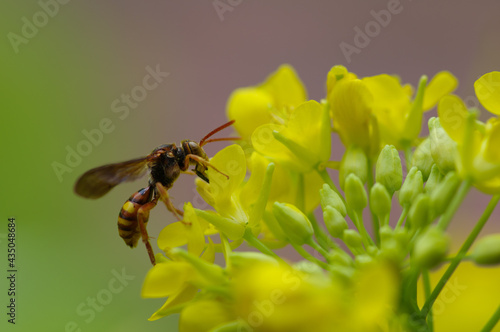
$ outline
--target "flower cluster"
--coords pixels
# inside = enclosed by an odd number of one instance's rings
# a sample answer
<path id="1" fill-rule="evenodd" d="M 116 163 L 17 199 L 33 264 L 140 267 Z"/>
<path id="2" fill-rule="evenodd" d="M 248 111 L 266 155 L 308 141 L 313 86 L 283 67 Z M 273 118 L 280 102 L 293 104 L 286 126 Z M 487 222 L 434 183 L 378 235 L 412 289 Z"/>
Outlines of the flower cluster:
<path id="1" fill-rule="evenodd" d="M 151 316 L 150 321 L 175 313 L 180 313 L 179 331 L 183 332 L 262 331 L 285 332 L 330 331 L 434 331 L 433 306 L 452 275 L 462 261 L 469 260 L 480 266 L 500 265 L 500 234 L 485 236 L 474 243 L 500 198 L 500 120 L 495 116 L 484 122 L 478 121 L 478 109 L 468 109 L 460 98 L 452 94 L 459 82 L 448 72 L 437 73 L 430 81 L 423 75 L 415 89 L 395 76 L 385 74 L 361 78 L 341 66 L 335 66 L 327 74 L 325 99 L 318 101 L 308 100 L 306 90 L 293 68 L 284 64 L 261 84 L 235 90 L 228 100 L 227 113 L 242 140 L 219 151 L 209 162 L 220 172 L 208 168 L 209 183 L 197 178 L 197 191 L 213 209 L 202 210 L 185 203 L 183 220 L 169 225 L 159 234 L 157 263 L 146 275 L 141 296 L 148 298 L 166 298 L 165 304 Z M 472 186 L 493 197 L 457 254 L 449 256 L 451 239 L 446 229 Z M 500 72 L 491 72 L 478 79 L 474 85 L 477 97 L 484 108 L 495 115 L 500 115 Z M 491 331 L 500 318 L 500 309 L 489 308 L 489 315 L 477 323 L 476 330 Z M 337 134 L 346 148 L 341 160 L 331 160 L 332 136 Z M 305 260 L 293 262 L 277 254 L 276 249 L 291 246 Z M 445 272 L 435 285 L 431 285 L 429 270 L 446 264 Z M 429 136 L 422 136 L 424 113 L 435 108 L 438 115 L 428 120 Z M 423 292 L 418 286 L 419 280 L 423 280 Z"/>

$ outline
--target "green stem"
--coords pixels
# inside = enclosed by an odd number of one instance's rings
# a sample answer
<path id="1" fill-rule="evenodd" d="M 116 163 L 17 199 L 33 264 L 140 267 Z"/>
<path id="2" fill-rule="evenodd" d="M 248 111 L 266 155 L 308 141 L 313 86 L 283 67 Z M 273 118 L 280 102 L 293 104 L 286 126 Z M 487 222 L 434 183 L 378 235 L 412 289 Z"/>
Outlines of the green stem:
<path id="1" fill-rule="evenodd" d="M 492 331 L 495 326 L 500 320 L 500 304 L 499 307 L 497 309 L 486 324 L 481 331 L 482 332 L 488 332 Z"/>
<path id="2" fill-rule="evenodd" d="M 249 228 L 246 228 L 243 238 L 252 246 L 254 247 L 263 253 L 270 256 L 274 258 L 280 262 L 284 262 L 282 258 L 275 253 L 269 248 L 259 240 L 258 240 Z"/>
<path id="3" fill-rule="evenodd" d="M 462 183 L 459 188 L 457 193 L 456 193 L 449 206 L 438 222 L 437 227 L 444 231 L 445 231 L 452 219 L 452 218 L 464 199 L 470 189 L 472 185 L 472 182 L 470 178 L 466 178 Z"/>
<path id="4" fill-rule="evenodd" d="M 395 228 L 397 228 L 395 229 L 401 228 L 403 223 L 406 218 L 409 211 L 409 206 L 405 206 Z"/>
<path id="5" fill-rule="evenodd" d="M 305 191 L 304 174 L 302 173 L 298 173 L 298 181 L 297 185 L 298 187 L 296 201 L 296 207 L 303 212 L 305 212 Z"/>
<path id="6" fill-rule="evenodd" d="M 364 226 L 362 214 L 360 211 L 359 213 L 355 211 L 353 214 L 352 219 L 353 217 L 353 222 L 357 228 L 362 237 L 363 243 L 366 249 L 370 246 L 374 245 L 374 243 L 372 239 L 366 230 Z"/>
<path id="7" fill-rule="evenodd" d="M 404 148 L 404 152 L 406 164 L 407 169 L 408 173 L 411 167 L 411 165 L 412 153 L 411 144 L 405 144 Z"/>
<path id="8" fill-rule="evenodd" d="M 375 241 L 377 245 L 380 245 L 380 233 L 379 235 L 380 224 L 379 220 L 376 214 L 370 209 L 371 216 L 372 220 L 373 234 L 374 232 Z M 372 188 L 374 184 L 373 171 L 373 167 L 372 163 L 371 158 L 367 158 L 368 168 L 368 193 L 370 193 Z"/>
<path id="9" fill-rule="evenodd" d="M 303 246 L 297 245 L 292 243 L 292 245 L 297 252 L 304 258 L 316 264 L 326 270 L 329 268 L 329 265 L 326 263 L 313 256 L 302 247 Z"/>
<path id="10" fill-rule="evenodd" d="M 224 259 L 225 257 L 226 268 L 230 270 L 231 268 L 231 260 L 229 259 L 231 251 L 231 248 L 228 241 L 227 237 L 222 233 L 220 233 L 220 235 L 221 241 L 223 245 L 223 249 Z"/>
<path id="11" fill-rule="evenodd" d="M 429 272 L 428 270 L 424 270 L 423 272 L 422 270 L 422 275 L 424 287 L 425 298 L 427 299 L 430 297 L 431 293 L 431 286 Z M 429 312 L 427 319 L 428 324 L 429 328 L 429 331 L 432 332 L 434 331 L 432 308 Z"/>
<path id="12" fill-rule="evenodd" d="M 443 275 L 422 308 L 421 313 L 424 317 L 426 317 L 435 301 L 442 290 L 451 276 L 462 260 L 467 254 L 467 252 L 470 248 L 484 226 L 491 215 L 497 204 L 500 199 L 500 194 L 492 197 L 486 209 L 469 235 L 458 253 L 453 259 L 450 264 L 448 268 Z"/>
<path id="13" fill-rule="evenodd" d="M 311 238 L 311 240 L 307 242 L 307 244 L 317 251 L 327 260 L 328 260 L 329 255 L 328 251 L 324 249 L 317 243 Z"/>
<path id="14" fill-rule="evenodd" d="M 327 233 L 325 231 L 319 224 L 314 214 L 315 213 L 310 212 L 307 216 L 311 223 L 313 227 L 314 232 L 319 244 L 326 250 L 330 248 L 334 248 L 338 247 L 331 239 Z"/>

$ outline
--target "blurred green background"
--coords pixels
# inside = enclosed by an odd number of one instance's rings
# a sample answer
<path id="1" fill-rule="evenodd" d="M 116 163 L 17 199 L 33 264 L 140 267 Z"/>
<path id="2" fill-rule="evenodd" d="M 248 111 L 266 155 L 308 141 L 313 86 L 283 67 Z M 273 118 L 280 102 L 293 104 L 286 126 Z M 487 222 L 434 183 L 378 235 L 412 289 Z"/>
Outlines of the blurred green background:
<path id="1" fill-rule="evenodd" d="M 176 331 L 176 316 L 152 322 L 146 320 L 164 301 L 139 298 L 142 281 L 150 265 L 143 246 L 131 251 L 117 234 L 116 221 L 121 206 L 130 195 L 146 185 L 146 179 L 120 186 L 101 199 L 93 201 L 79 198 L 71 190 L 77 177 L 90 168 L 146 155 L 158 145 L 188 139 L 199 139 L 212 129 L 225 122 L 225 103 L 232 89 L 258 83 L 282 63 L 292 63 L 308 88 L 310 98 L 323 98 L 326 73 L 334 64 L 343 64 L 361 76 L 386 72 L 399 74 L 405 82 L 416 84 L 421 74 L 432 75 L 443 68 L 451 71 L 462 81 L 458 93 L 464 97 L 473 96 L 472 83 L 483 73 L 500 68 L 498 1 L 476 5 L 471 2 L 442 1 L 429 3 L 401 1 L 403 10 L 364 47 L 348 60 L 339 47 L 341 42 L 354 43 L 355 28 L 373 20 L 372 12 L 387 8 L 388 1 L 357 2 L 347 1 L 275 1 L 271 4 L 242 1 L 223 2 L 225 10 L 215 6 L 219 1 L 197 3 L 145 1 L 73 1 L 63 4 L 54 0 L 22 1 L 3 0 L 0 6 L 0 95 L 1 170 L 0 183 L 0 243 L 2 271 L 6 271 L 7 217 L 15 217 L 17 224 L 17 320 L 15 326 L 7 324 L 5 314 L 7 280 L 2 276 L 0 284 L 1 330 L 34 331 L 65 331 L 67 327 L 77 326 L 83 331 Z M 148 66 L 170 74 L 157 86 L 138 98 L 142 101 L 128 107 L 129 113 L 114 112 L 112 105 L 124 107 L 123 95 L 140 92 Z M 484 196 L 475 193 L 452 228 L 460 242 L 486 204 Z M 180 178 L 171 192 L 177 206 L 186 201 L 199 200 L 190 177 Z M 152 212 L 148 229 L 153 237 L 174 218 L 161 207 Z M 89 151 L 58 177 L 53 163 L 67 164 L 68 150 L 89 147 Z M 83 132 L 95 130 L 105 118 L 115 129 L 90 146 Z M 112 279 L 123 272 L 130 277 L 120 291 Z M 498 210 L 486 231 L 499 230 Z M 106 304 L 92 309 L 87 303 L 97 296 Z M 213 155 L 222 145 L 207 146 L 208 155 Z M 336 156 L 342 148 L 336 145 Z"/>

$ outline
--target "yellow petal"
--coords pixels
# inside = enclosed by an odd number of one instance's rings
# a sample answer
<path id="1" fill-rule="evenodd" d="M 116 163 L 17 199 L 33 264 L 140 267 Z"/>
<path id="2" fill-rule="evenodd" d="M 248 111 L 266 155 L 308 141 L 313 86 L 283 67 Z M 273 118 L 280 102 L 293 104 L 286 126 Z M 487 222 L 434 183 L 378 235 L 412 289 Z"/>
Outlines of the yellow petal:
<path id="1" fill-rule="evenodd" d="M 386 143 L 391 144 L 398 145 L 399 141 L 403 134 L 407 119 L 408 114 L 411 108 L 411 101 L 406 89 L 402 87 L 397 77 L 392 76 L 385 74 L 363 78 L 362 81 L 365 85 L 373 97 L 372 110 L 376 117 L 380 126 L 382 127 L 381 134 Z"/>
<path id="2" fill-rule="evenodd" d="M 456 142 L 460 143 L 463 141 L 465 133 L 466 121 L 468 114 L 467 108 L 463 102 L 460 98 L 454 95 L 447 95 L 442 98 L 439 103 L 438 108 L 438 113 L 440 122 L 442 126 L 445 130 L 448 135 Z"/>
<path id="3" fill-rule="evenodd" d="M 149 270 L 145 278 L 141 293 L 141 296 L 145 298 L 157 298 L 170 296 L 181 290 L 183 286 L 195 273 L 193 268 L 188 262 L 176 262 L 170 261 L 163 263 L 158 263 Z"/>
<path id="4" fill-rule="evenodd" d="M 245 177 L 246 173 L 246 158 L 243 150 L 239 145 L 233 144 L 218 152 L 211 160 L 211 164 L 221 172 L 230 177 L 229 178 L 211 168 L 206 171 L 210 180 L 210 190 L 216 205 L 220 202 L 229 200 L 230 197 L 241 184 Z"/>
<path id="5" fill-rule="evenodd" d="M 213 328 L 236 319 L 230 308 L 230 306 L 221 302 L 213 300 L 199 300 L 188 306 L 181 312 L 179 324 L 179 332 L 196 332 L 209 331 Z"/>
<path id="6" fill-rule="evenodd" d="M 267 92 L 273 99 L 273 106 L 279 110 L 285 107 L 296 106 L 307 100 L 307 93 L 302 82 L 293 68 L 289 65 L 281 65 L 274 73 L 273 72 L 259 88 Z"/>
<path id="7" fill-rule="evenodd" d="M 356 79 L 358 77 L 353 73 L 349 73 L 346 67 L 345 67 L 341 65 L 337 65 L 333 67 L 332 67 L 328 73 L 327 76 L 327 80 L 326 84 L 327 90 L 327 96 L 329 95 L 338 81 L 343 79 L 350 80 Z"/>
<path id="8" fill-rule="evenodd" d="M 254 130 L 261 125 L 267 123 L 271 122 L 272 118 L 270 110 L 274 102 L 273 97 L 267 92 L 261 89 L 253 87 L 241 88 L 234 91 L 229 98 L 226 109 L 227 109 L 227 117 L 232 120 L 236 120 L 233 126 L 241 136 L 244 139 L 249 140 Z"/>
<path id="9" fill-rule="evenodd" d="M 433 108 L 439 101 L 442 97 L 454 91 L 458 85 L 458 80 L 450 72 L 446 71 L 441 71 L 434 76 L 427 86 L 425 92 L 423 106 L 424 111 L 427 111 Z"/>
<path id="10" fill-rule="evenodd" d="M 491 125 L 488 129 L 488 135 L 486 138 L 484 156 L 487 161 L 496 164 L 500 164 L 500 121 L 490 121 Z"/>
<path id="11" fill-rule="evenodd" d="M 361 80 L 356 79 L 354 80 L 342 80 L 337 83 L 328 98 L 330 105 L 334 128 L 339 134 L 345 146 L 354 144 L 367 149 L 370 145 L 369 129 L 373 96 L 365 85 Z"/>
<path id="12" fill-rule="evenodd" d="M 158 237 L 157 244 L 160 249 L 164 251 L 175 247 L 179 247 L 184 245 L 188 242 L 186 233 L 186 229 L 185 225 L 181 222 L 175 222 L 170 224 L 163 228 Z"/>
<path id="13" fill-rule="evenodd" d="M 185 284 L 180 290 L 179 292 L 173 295 L 169 296 L 167 300 L 162 307 L 155 312 L 148 320 L 153 321 L 174 313 L 178 312 L 180 310 L 176 306 L 180 305 L 194 298 L 194 297 L 198 292 L 198 288 L 190 284 Z"/>
<path id="14" fill-rule="evenodd" d="M 497 115 L 500 115 L 500 72 L 494 71 L 481 76 L 474 84 L 475 92 L 477 97 L 483 106 L 489 111 Z"/>

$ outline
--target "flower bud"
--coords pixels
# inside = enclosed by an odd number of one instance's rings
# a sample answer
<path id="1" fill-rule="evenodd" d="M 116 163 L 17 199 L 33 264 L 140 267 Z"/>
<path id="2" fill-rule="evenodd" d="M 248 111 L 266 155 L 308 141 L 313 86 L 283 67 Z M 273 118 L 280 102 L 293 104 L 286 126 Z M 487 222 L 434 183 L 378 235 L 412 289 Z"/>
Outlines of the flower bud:
<path id="1" fill-rule="evenodd" d="M 420 194 L 423 190 L 423 180 L 421 172 L 419 171 L 417 167 L 412 167 L 407 175 L 405 180 L 400 190 L 399 195 L 399 201 L 401 206 L 410 206 L 413 201 L 419 193 Z"/>
<path id="2" fill-rule="evenodd" d="M 310 241 L 314 233 L 312 225 L 308 218 L 297 208 L 293 205 L 284 203 L 275 202 L 272 210 L 275 217 L 284 232 L 292 244 L 301 245 Z"/>
<path id="3" fill-rule="evenodd" d="M 274 258 L 268 255 L 258 252 L 250 252 L 232 251 L 229 256 L 232 264 L 233 268 L 243 268 L 251 265 L 258 264 L 267 263 L 276 265 L 279 265 L 278 261 Z"/>
<path id="4" fill-rule="evenodd" d="M 341 238 L 343 234 L 344 230 L 348 229 L 348 225 L 343 215 L 336 209 L 330 206 L 326 206 L 323 210 L 323 218 L 327 229 L 330 234 L 335 238 Z"/>
<path id="5" fill-rule="evenodd" d="M 353 262 L 353 260 L 351 256 L 343 250 L 339 248 L 335 248 L 329 252 L 329 262 L 333 265 L 351 266 Z"/>
<path id="6" fill-rule="evenodd" d="M 429 195 L 421 193 L 415 199 L 410 208 L 408 215 L 408 219 L 410 224 L 413 229 L 422 229 L 427 226 L 430 218 L 429 209 L 430 211 L 430 199 Z"/>
<path id="7" fill-rule="evenodd" d="M 418 265 L 424 268 L 432 268 L 443 261 L 448 251 L 450 242 L 449 238 L 443 231 L 436 227 L 430 228 L 417 239 L 415 243 L 412 258 L 416 263 Z"/>
<path id="8" fill-rule="evenodd" d="M 321 206 L 324 212 L 327 205 L 337 210 L 345 217 L 347 213 L 345 205 L 341 198 L 329 185 L 325 183 L 320 191 L 320 196 Z"/>
<path id="9" fill-rule="evenodd" d="M 448 205 L 454 196 L 456 191 L 460 184 L 460 179 L 456 172 L 449 172 L 445 177 L 432 192 L 430 198 L 430 202 L 435 216 L 439 216 L 445 211 Z"/>
<path id="10" fill-rule="evenodd" d="M 425 192 L 429 194 L 434 190 L 441 180 L 442 176 L 437 165 L 435 164 L 431 167 L 431 172 L 427 180 L 425 187 Z"/>
<path id="11" fill-rule="evenodd" d="M 349 207 L 356 211 L 360 211 L 364 209 L 367 205 L 367 194 L 363 184 L 361 180 L 355 174 L 351 174 L 346 177 L 345 189 L 344 189 L 346 197 L 346 201 Z"/>
<path id="12" fill-rule="evenodd" d="M 393 239 L 394 234 L 394 230 L 388 225 L 384 225 L 380 227 L 379 232 L 382 244 L 386 241 L 392 239 Z"/>
<path id="13" fill-rule="evenodd" d="M 433 159 L 440 169 L 441 173 L 446 174 L 447 172 L 455 170 L 455 156 L 457 152 L 457 144 L 450 138 L 446 132 L 442 127 L 438 118 L 429 118 L 428 127 L 429 125 L 429 135 L 430 141 L 431 155 Z"/>
<path id="14" fill-rule="evenodd" d="M 491 265 L 500 264 L 500 232 L 495 234 L 487 235 L 479 240 L 475 246 L 471 256 L 473 260 L 476 264 L 483 265 Z"/>
<path id="15" fill-rule="evenodd" d="M 418 168 L 421 171 L 424 183 L 428 179 L 431 172 L 431 169 L 434 163 L 434 161 L 431 155 L 430 142 L 430 138 L 425 138 L 416 149 L 412 157 L 411 161 L 411 165 Z"/>
<path id="16" fill-rule="evenodd" d="M 343 236 L 343 240 L 346 244 L 349 247 L 362 250 L 362 238 L 360 234 L 356 230 L 352 229 L 347 229 L 346 231 L 345 229 Z"/>
<path id="17" fill-rule="evenodd" d="M 400 190 L 402 183 L 402 167 L 400 158 L 398 152 L 394 146 L 386 145 L 382 150 L 379 156 L 376 166 L 376 182 L 378 182 L 385 186 L 389 193 L 391 198 L 395 191 Z"/>
<path id="18" fill-rule="evenodd" d="M 354 145 L 350 145 L 344 154 L 340 165 L 339 174 L 339 180 L 340 186 L 343 190 L 345 185 L 345 180 L 350 173 L 354 174 L 359 177 L 363 184 L 367 182 L 368 176 L 368 162 L 367 157 L 364 151 L 360 148 Z"/>
<path id="19" fill-rule="evenodd" d="M 380 218 L 383 218 L 390 213 L 391 209 L 391 198 L 387 190 L 383 185 L 379 183 L 375 183 L 372 187 L 370 191 L 370 205 L 371 211 Z"/>

